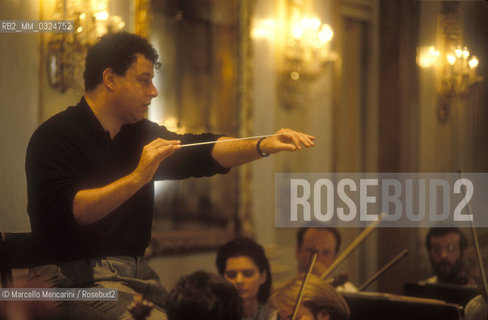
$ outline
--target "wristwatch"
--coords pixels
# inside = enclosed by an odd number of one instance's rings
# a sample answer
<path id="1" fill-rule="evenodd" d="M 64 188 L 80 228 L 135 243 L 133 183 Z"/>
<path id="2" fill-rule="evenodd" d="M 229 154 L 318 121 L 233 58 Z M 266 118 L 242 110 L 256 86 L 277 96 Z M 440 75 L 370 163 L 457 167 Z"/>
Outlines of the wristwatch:
<path id="1" fill-rule="evenodd" d="M 256 145 L 257 152 L 263 157 L 267 157 L 271 154 L 268 154 L 262 151 L 260 147 L 261 143 L 266 137 L 261 137 L 258 141 Z"/>

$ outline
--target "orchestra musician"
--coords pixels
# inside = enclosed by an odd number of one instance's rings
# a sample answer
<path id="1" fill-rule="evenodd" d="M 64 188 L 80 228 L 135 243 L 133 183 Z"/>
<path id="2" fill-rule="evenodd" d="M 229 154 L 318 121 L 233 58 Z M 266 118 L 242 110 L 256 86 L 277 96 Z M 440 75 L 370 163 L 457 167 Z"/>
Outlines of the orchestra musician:
<path id="1" fill-rule="evenodd" d="M 283 151 L 294 151 L 313 146 L 313 136 L 288 129 L 281 129 L 274 135 L 261 139 L 237 140 L 212 134 L 191 134 L 179 135 L 144 118 L 152 99 L 159 94 L 153 84 L 154 68 L 159 66 L 157 53 L 148 41 L 134 34 L 122 32 L 103 36 L 87 53 L 84 74 L 85 92 L 79 103 L 52 117 L 42 124 L 31 137 L 26 156 L 26 169 L 28 196 L 28 210 L 33 236 L 45 257 L 53 263 L 31 269 L 30 277 L 44 277 L 58 287 L 93 287 L 118 288 L 120 301 L 79 301 L 82 306 L 115 319 L 127 313 L 126 308 L 137 292 L 143 293 L 145 298 L 156 305 L 149 317 L 165 319 L 164 300 L 167 295 L 156 273 L 143 258 L 150 237 L 154 198 L 154 180 L 179 179 L 227 173 L 231 167 Z M 215 141 L 232 140 L 224 143 L 215 143 L 183 148 L 182 144 Z M 68 319 L 75 319 L 77 314 L 64 309 L 63 302 L 60 307 Z"/>
<path id="2" fill-rule="evenodd" d="M 347 317 L 354 319 L 437 319 L 436 317 L 444 319 L 459 319 L 461 312 L 460 306 L 430 299 L 414 298 L 389 294 L 376 293 L 346 292 L 342 292 L 341 299 L 347 301 L 348 308 Z M 320 277 L 321 281 L 328 285 L 333 290 L 335 286 L 327 276 L 333 272 L 340 262 L 349 255 L 351 251 L 356 249 L 361 242 L 374 230 L 379 222 L 373 222 L 365 229 L 361 233 L 340 255 L 331 259 L 332 261 Z M 298 309 L 298 319 L 334 319 L 341 316 L 334 316 L 333 313 L 327 312 L 320 313 L 317 308 L 312 307 L 307 309 L 307 297 L 304 293 L 303 303 L 296 303 L 298 306 L 303 305 L 305 309 Z M 305 276 L 301 275 L 294 279 L 299 287 L 304 282 L 304 292 L 306 293 L 308 287 L 317 277 L 312 273 L 320 251 L 319 245 L 315 249 L 310 250 L 308 266 L 309 273 L 307 273 L 309 280 L 304 280 Z M 293 315 L 296 315 L 293 301 L 299 301 L 298 297 L 299 289 L 295 289 L 296 293 L 289 298 L 286 307 L 273 304 L 279 309 L 280 319 L 291 319 Z M 396 256 L 392 261 L 398 261 L 398 259 L 405 256 L 404 251 L 401 254 Z M 376 273 L 372 279 L 376 279 L 381 273 Z M 270 300 L 274 303 L 275 293 Z M 382 268 L 381 272 L 389 268 Z M 394 265 L 388 262 L 387 266 Z M 312 297 L 319 294 L 313 293 Z M 332 301 L 337 301 L 337 299 L 332 298 Z M 336 290 L 338 294 L 340 290 Z"/>
<path id="3" fill-rule="evenodd" d="M 250 239 L 242 237 L 228 242 L 220 247 L 217 254 L 216 263 L 219 274 L 235 286 L 243 302 L 243 320 L 276 320 L 277 312 L 267 303 L 269 298 L 272 286 L 272 279 L 270 265 L 262 246 Z"/>
<path id="4" fill-rule="evenodd" d="M 467 248 L 467 239 L 460 229 L 455 227 L 448 227 L 444 228 L 441 227 L 437 228 L 430 228 L 426 236 L 426 246 L 434 274 L 433 276 L 418 283 L 437 284 L 445 284 L 469 286 L 475 285 L 474 281 L 465 270 L 463 261 L 465 251 Z"/>
<path id="5" fill-rule="evenodd" d="M 203 271 L 196 271 L 190 275 L 182 277 L 177 283 L 174 289 L 170 291 L 167 302 L 167 315 L 169 320 L 193 320 L 197 319 L 216 320 L 240 320 L 242 313 L 242 302 L 235 288 L 228 282 L 217 275 Z"/>
<path id="6" fill-rule="evenodd" d="M 465 320 L 484 320 L 488 319 L 488 304 L 487 300 L 488 298 L 484 292 L 484 287 L 481 267 L 484 267 L 486 277 L 487 266 L 488 260 L 488 247 L 486 243 L 482 241 L 480 251 L 482 266 L 479 263 L 478 258 L 476 252 L 474 248 L 469 248 L 466 252 L 467 259 L 470 265 L 470 275 L 472 276 L 478 287 L 482 293 L 478 295 L 472 299 L 466 304 L 465 309 Z"/>
<path id="7" fill-rule="evenodd" d="M 337 256 L 341 243 L 341 235 L 337 229 L 331 227 L 321 228 L 303 227 L 298 230 L 296 236 L 296 244 L 295 255 L 297 262 L 298 272 L 307 272 L 312 252 L 316 249 L 318 250 L 318 256 L 312 271 L 315 274 L 319 276 L 323 274 L 326 269 L 333 263 Z M 335 288 L 340 291 L 355 292 L 357 291 L 356 286 L 349 281 L 346 281 Z"/>
<path id="8" fill-rule="evenodd" d="M 340 293 L 335 290 L 328 282 L 311 273 L 308 277 L 302 292 L 302 301 L 299 309 L 296 315 L 296 320 L 345 320 L 350 318 L 350 310 L 348 305 Z M 274 292 L 270 299 L 272 304 L 279 310 L 279 319 L 283 320 L 287 320 L 291 319 L 298 295 L 304 279 L 304 274 L 300 273 L 288 283 Z"/>

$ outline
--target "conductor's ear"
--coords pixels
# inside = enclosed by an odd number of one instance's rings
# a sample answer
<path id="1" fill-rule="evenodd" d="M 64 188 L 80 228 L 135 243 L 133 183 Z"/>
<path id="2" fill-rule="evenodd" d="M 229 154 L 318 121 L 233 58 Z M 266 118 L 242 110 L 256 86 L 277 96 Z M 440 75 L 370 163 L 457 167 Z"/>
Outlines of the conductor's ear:
<path id="1" fill-rule="evenodd" d="M 115 87 L 116 77 L 116 75 L 111 68 L 106 68 L 103 72 L 103 82 L 106 87 L 111 91 L 113 91 Z"/>

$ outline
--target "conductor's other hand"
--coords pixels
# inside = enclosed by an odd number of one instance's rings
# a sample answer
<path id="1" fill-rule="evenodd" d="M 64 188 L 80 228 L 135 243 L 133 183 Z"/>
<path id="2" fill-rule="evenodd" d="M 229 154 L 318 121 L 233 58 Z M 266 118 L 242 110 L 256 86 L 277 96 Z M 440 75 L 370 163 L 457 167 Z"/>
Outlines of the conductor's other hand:
<path id="1" fill-rule="evenodd" d="M 143 183 L 149 183 L 152 179 L 159 166 L 164 160 L 170 156 L 177 150 L 181 148 L 181 142 L 178 140 L 166 140 L 158 138 L 145 145 L 138 164 L 137 168 L 135 169 L 134 173 L 138 175 Z"/>

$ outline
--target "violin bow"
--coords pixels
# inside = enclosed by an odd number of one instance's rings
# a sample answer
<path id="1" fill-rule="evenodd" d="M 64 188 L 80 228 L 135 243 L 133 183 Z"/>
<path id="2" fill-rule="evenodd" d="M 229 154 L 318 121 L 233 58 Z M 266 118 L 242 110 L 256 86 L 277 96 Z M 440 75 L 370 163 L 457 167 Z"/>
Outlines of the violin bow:
<path id="1" fill-rule="evenodd" d="M 408 249 L 405 249 L 402 251 L 385 265 L 378 271 L 362 284 L 358 289 L 358 291 L 362 291 L 367 287 L 385 272 L 391 268 L 394 265 L 408 254 Z"/>
<path id="2" fill-rule="evenodd" d="M 310 261 L 308 270 L 301 285 L 293 311 L 291 320 L 295 320 L 302 300 L 303 296 L 304 289 L 309 276 L 311 273 L 315 264 L 317 256 L 318 256 L 318 249 L 316 248 L 315 247 L 310 258 Z"/>
<path id="3" fill-rule="evenodd" d="M 367 237 L 373 232 L 377 225 L 382 221 L 383 215 L 380 215 L 377 221 L 372 222 L 365 230 L 363 230 L 361 234 L 346 248 L 343 253 L 338 256 L 331 265 L 321 276 L 322 279 L 324 279 L 328 276 L 338 267 L 340 263 L 342 263 L 357 246 Z"/>
<path id="4" fill-rule="evenodd" d="M 485 301 L 488 299 L 488 288 L 486 276 L 484 268 L 480 249 L 478 237 L 476 229 L 473 220 L 470 221 L 470 226 L 473 239 L 473 241 L 476 253 L 482 279 L 483 289 L 483 293 Z M 471 207 L 470 202 L 467 202 L 467 206 L 466 206 L 468 214 L 471 215 Z M 463 170 L 459 169 L 458 174 L 460 178 L 464 178 Z M 466 191 L 464 187 L 461 187 L 464 197 L 466 196 Z"/>

